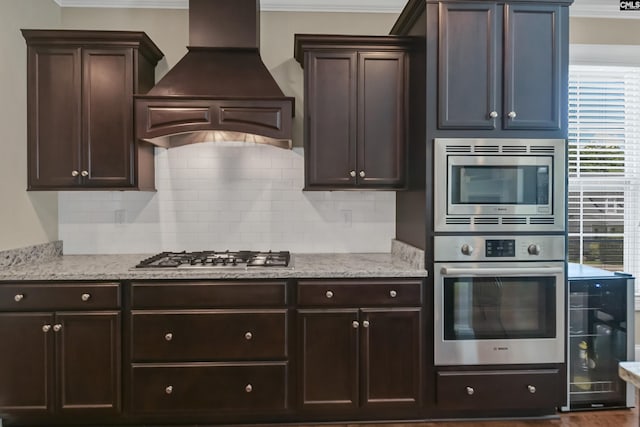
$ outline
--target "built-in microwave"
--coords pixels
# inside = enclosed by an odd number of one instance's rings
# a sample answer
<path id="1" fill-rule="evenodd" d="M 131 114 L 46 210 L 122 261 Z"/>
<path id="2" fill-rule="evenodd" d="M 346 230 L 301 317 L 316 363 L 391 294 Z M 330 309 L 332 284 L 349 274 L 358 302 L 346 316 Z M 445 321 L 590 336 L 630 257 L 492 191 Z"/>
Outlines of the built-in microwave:
<path id="1" fill-rule="evenodd" d="M 459 231 L 466 232 L 517 231 L 536 232 L 565 231 L 566 141 L 561 139 L 461 139 L 441 138 L 434 140 L 434 228 L 435 232 Z"/>

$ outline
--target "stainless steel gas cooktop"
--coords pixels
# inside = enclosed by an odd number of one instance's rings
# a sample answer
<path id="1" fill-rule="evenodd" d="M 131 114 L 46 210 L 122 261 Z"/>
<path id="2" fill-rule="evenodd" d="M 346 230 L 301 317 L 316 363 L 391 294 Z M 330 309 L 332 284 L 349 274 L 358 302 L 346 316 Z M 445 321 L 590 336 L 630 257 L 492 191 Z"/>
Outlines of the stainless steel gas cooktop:
<path id="1" fill-rule="evenodd" d="M 275 267 L 292 268 L 291 257 L 289 251 L 281 251 L 275 252 L 271 251 L 265 252 L 244 250 L 242 251 L 228 251 L 170 252 L 163 252 L 143 260 L 135 268 L 178 268 L 183 269 L 188 268 L 192 269 L 213 268 L 240 268 Z"/>

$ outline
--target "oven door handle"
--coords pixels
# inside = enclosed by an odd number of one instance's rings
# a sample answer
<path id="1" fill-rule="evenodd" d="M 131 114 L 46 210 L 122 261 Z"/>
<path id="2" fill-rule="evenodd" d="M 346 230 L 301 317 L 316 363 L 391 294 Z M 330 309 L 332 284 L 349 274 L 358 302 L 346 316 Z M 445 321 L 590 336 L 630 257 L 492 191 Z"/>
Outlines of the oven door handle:
<path id="1" fill-rule="evenodd" d="M 480 268 L 467 268 L 445 267 L 441 267 L 441 275 L 454 276 L 474 275 L 491 276 L 525 275 L 546 275 L 564 273 L 564 267 L 539 267 L 497 268 L 486 267 Z"/>

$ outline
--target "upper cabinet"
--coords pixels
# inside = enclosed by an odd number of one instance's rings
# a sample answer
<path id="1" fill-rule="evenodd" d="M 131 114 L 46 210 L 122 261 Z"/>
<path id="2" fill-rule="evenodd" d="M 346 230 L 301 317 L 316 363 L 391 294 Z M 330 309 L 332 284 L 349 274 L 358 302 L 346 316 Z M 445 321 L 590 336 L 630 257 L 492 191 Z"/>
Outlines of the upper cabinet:
<path id="1" fill-rule="evenodd" d="M 48 30 L 22 30 L 28 49 L 28 73 L 27 92 L 28 114 L 28 190 L 118 189 L 134 189 L 154 190 L 153 147 L 149 144 L 135 141 L 133 99 L 134 93 L 146 93 L 154 84 L 155 65 L 164 56 L 143 32 Z"/>
<path id="2" fill-rule="evenodd" d="M 561 19 L 561 5 L 551 3 L 500 3 L 479 1 L 463 3 L 453 2 L 443 2 L 439 4 L 438 48 L 438 129 L 558 130 L 561 126 L 563 58 L 567 57 L 563 49 L 567 42 L 564 38 L 566 19 Z"/>
<path id="3" fill-rule="evenodd" d="M 305 190 L 348 189 L 399 189 L 404 187 L 406 171 L 406 152 L 405 143 L 407 122 L 408 54 L 409 39 L 401 37 L 310 35 L 295 34 L 295 58 L 304 68 L 304 93 L 305 125 L 304 136 L 305 158 Z"/>

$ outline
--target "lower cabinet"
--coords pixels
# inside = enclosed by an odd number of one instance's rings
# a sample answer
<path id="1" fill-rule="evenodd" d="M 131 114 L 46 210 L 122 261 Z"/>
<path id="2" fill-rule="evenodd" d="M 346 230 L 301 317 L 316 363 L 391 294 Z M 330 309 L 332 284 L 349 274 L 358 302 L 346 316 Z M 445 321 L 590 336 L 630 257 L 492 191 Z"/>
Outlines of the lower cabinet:
<path id="1" fill-rule="evenodd" d="M 365 414 L 380 409 L 390 414 L 398 414 L 417 409 L 421 403 L 422 352 L 421 347 L 422 336 L 421 297 L 421 282 L 365 281 L 305 281 L 298 284 L 298 306 L 316 306 L 312 308 L 301 308 L 297 309 L 298 369 L 298 402 L 302 411 L 309 412 Z M 357 307 L 360 303 L 367 303 L 369 307 Z M 351 304 L 355 307 L 340 307 Z M 398 306 L 407 304 L 415 307 Z"/>
<path id="2" fill-rule="evenodd" d="M 552 408 L 558 405 L 563 399 L 561 395 L 564 389 L 559 369 L 531 369 L 529 370 L 498 370 L 476 371 L 441 371 L 437 373 L 437 403 L 439 408 L 445 410 L 498 410 Z"/>
<path id="3" fill-rule="evenodd" d="M 239 422 L 278 418 L 291 409 L 288 400 L 288 330 L 287 285 L 285 281 L 167 281 L 163 282 L 134 282 L 131 286 L 132 307 L 129 332 L 131 336 L 130 405 L 132 414 L 139 420 L 168 420 L 182 423 L 185 419 L 212 422 L 230 421 Z"/>
<path id="4" fill-rule="evenodd" d="M 0 300 L 0 341 L 3 349 L 0 353 L 0 418 L 13 419 L 26 419 L 46 417 L 47 422 L 68 417 L 119 414 L 121 405 L 121 347 L 120 343 L 121 315 L 119 310 L 97 310 L 97 308 L 119 308 L 119 284 L 21 284 L 1 285 Z M 46 303 L 55 311 L 41 311 L 40 305 Z"/>

